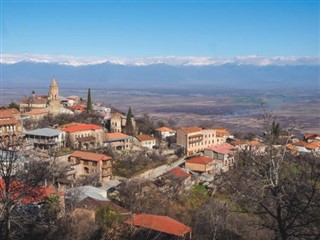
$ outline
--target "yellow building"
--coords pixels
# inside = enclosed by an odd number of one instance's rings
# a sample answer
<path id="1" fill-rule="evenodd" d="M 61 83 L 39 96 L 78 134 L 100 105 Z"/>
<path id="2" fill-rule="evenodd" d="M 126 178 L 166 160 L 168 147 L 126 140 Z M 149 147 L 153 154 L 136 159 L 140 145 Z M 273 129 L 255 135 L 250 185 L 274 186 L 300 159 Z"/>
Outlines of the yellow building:
<path id="1" fill-rule="evenodd" d="M 212 129 L 204 129 L 197 127 L 186 127 L 182 128 L 177 129 L 177 144 L 178 144 L 184 147 L 187 155 L 189 156 L 203 150 L 213 144 L 216 144 L 217 142 L 216 130 Z"/>

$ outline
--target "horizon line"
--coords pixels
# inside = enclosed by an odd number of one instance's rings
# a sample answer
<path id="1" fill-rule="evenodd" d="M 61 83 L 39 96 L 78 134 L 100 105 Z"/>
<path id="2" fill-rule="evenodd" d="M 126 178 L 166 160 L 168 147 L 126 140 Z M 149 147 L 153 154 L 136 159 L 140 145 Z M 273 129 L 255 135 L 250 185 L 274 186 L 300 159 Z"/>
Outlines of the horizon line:
<path id="1" fill-rule="evenodd" d="M 283 66 L 316 65 L 320 65 L 320 56 L 271 56 L 249 55 L 229 57 L 222 57 L 218 56 L 214 57 L 202 56 L 176 56 L 172 55 L 164 56 L 140 57 L 120 57 L 108 56 L 104 57 L 98 56 L 76 56 L 60 54 L 50 54 L 10 53 L 0 53 L 1 55 L 0 64 L 15 64 L 20 62 L 43 63 L 63 65 L 78 67 L 79 66 L 96 65 L 106 63 L 117 65 L 142 66 L 161 64 L 176 66 L 216 66 L 229 64 L 242 65 L 271 66 L 269 65 Z"/>

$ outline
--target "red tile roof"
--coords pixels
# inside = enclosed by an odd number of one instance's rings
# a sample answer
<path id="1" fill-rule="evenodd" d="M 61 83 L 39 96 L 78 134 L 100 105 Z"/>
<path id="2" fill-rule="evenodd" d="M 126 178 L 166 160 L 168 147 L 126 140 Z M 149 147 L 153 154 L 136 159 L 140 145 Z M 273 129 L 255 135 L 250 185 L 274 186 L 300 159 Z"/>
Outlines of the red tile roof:
<path id="1" fill-rule="evenodd" d="M 202 130 L 203 129 L 195 126 L 193 127 L 187 127 L 181 128 L 181 130 L 187 133 L 189 133 L 198 132 Z"/>
<path id="2" fill-rule="evenodd" d="M 97 125 L 91 124 L 84 124 L 78 123 L 74 123 L 72 124 L 68 124 L 60 127 L 59 129 L 68 132 L 73 132 L 82 131 L 93 130 L 97 130 L 102 129 L 102 127 Z"/>
<path id="3" fill-rule="evenodd" d="M 32 203 L 36 203 L 44 201 L 49 195 L 55 194 L 60 196 L 61 194 L 50 188 L 44 186 L 34 187 L 29 187 L 22 183 L 17 181 L 14 181 L 10 183 L 9 192 L 10 190 L 10 199 L 17 201 L 19 201 L 24 204 Z M 5 183 L 3 179 L 0 179 L 0 191 L 2 191 L 5 187 Z M 3 194 L 0 194 L 0 199 L 2 195 Z"/>
<path id="4" fill-rule="evenodd" d="M 176 176 L 177 177 L 182 177 L 186 178 L 191 176 L 192 175 L 188 173 L 183 170 L 179 167 L 178 167 L 174 169 L 169 172 L 169 174 L 172 174 Z"/>
<path id="5" fill-rule="evenodd" d="M 198 164 L 206 165 L 212 162 L 213 160 L 212 158 L 204 156 L 197 156 L 199 157 L 194 157 L 188 160 L 187 163 L 191 163 Z"/>
<path id="6" fill-rule="evenodd" d="M 221 137 L 225 136 L 229 136 L 230 134 L 228 130 L 224 128 L 217 128 L 213 129 L 217 131 L 216 132 L 217 136 Z"/>
<path id="7" fill-rule="evenodd" d="M 297 141 L 299 142 L 292 143 L 292 145 L 304 147 L 308 146 L 309 143 L 308 143 L 301 141 Z"/>
<path id="8" fill-rule="evenodd" d="M 176 131 L 167 127 L 163 127 L 155 129 L 155 131 L 162 132 L 166 132 L 175 133 Z"/>
<path id="9" fill-rule="evenodd" d="M 304 138 L 307 139 L 313 139 L 319 136 L 320 135 L 316 134 L 308 133 L 309 134 L 304 134 Z"/>
<path id="10" fill-rule="evenodd" d="M 48 110 L 40 109 L 34 109 L 28 112 L 22 113 L 25 115 L 35 115 L 48 114 Z"/>
<path id="11" fill-rule="evenodd" d="M 142 227 L 154 230 L 159 232 L 166 233 L 172 235 L 178 236 L 182 236 L 188 233 L 192 232 L 192 228 L 177 221 L 167 216 L 163 216 L 146 214 L 139 214 L 133 216 L 132 219 L 125 221 L 125 223 L 139 227 Z"/>
<path id="12" fill-rule="evenodd" d="M 306 148 L 309 149 L 316 149 L 320 148 L 320 143 L 318 142 L 314 142 L 312 143 L 308 143 L 308 145 L 306 145 Z"/>
<path id="13" fill-rule="evenodd" d="M 77 105 L 69 107 L 70 110 L 74 111 L 78 110 L 76 111 L 83 111 L 87 108 L 84 106 L 80 105 Z"/>
<path id="14" fill-rule="evenodd" d="M 106 139 L 110 140 L 113 139 L 121 139 L 126 138 L 124 139 L 130 138 L 130 136 L 123 133 L 108 133 L 104 134 L 103 138 Z"/>
<path id="15" fill-rule="evenodd" d="M 232 152 L 235 148 L 235 147 L 230 144 L 226 143 L 222 144 L 216 144 L 212 145 L 204 150 L 208 150 L 223 154 L 228 154 Z"/>
<path id="16" fill-rule="evenodd" d="M 156 139 L 151 136 L 145 135 L 137 135 L 136 137 L 140 142 L 145 141 L 151 141 Z"/>
<path id="17" fill-rule="evenodd" d="M 85 160 L 96 161 L 98 162 L 104 160 L 108 160 L 112 159 L 112 157 L 107 155 L 95 153 L 90 152 L 78 151 L 74 151 L 70 156 L 70 157 L 74 157 L 83 159 Z"/>

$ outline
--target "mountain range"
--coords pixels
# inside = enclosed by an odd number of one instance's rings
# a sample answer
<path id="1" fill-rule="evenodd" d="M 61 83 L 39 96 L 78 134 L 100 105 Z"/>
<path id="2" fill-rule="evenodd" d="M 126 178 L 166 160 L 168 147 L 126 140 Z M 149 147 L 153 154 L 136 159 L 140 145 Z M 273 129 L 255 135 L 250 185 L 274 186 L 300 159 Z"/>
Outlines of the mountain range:
<path id="1" fill-rule="evenodd" d="M 127 88 L 135 89 L 156 88 L 162 89 L 179 88 L 184 89 L 195 88 L 199 89 L 203 88 L 210 89 L 267 89 L 277 88 L 292 89 L 319 89 L 319 75 L 320 69 L 319 65 L 286 65 L 282 66 L 276 65 L 259 66 L 255 65 L 236 64 L 206 65 L 202 66 L 186 65 L 153 64 L 140 66 L 132 65 L 115 64 L 110 62 L 88 65 L 76 66 L 66 65 L 55 63 L 40 63 L 23 61 L 12 64 L 0 63 L 2 74 L 2 86 L 11 88 L 20 87 L 47 87 L 54 75 L 61 87 L 70 88 Z"/>

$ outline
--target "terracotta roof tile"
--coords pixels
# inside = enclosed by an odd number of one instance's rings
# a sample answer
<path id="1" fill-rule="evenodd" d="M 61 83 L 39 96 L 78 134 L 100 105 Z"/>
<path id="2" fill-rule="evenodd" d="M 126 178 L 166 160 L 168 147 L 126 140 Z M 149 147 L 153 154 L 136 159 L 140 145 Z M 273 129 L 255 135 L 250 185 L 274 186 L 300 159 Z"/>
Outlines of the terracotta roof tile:
<path id="1" fill-rule="evenodd" d="M 175 133 L 176 131 L 167 127 L 163 127 L 155 129 L 155 131 L 162 132 L 166 132 Z"/>
<path id="2" fill-rule="evenodd" d="M 69 156 L 71 157 L 75 157 L 80 158 L 86 160 L 95 161 L 108 160 L 112 159 L 112 157 L 107 155 L 95 153 L 89 152 L 79 151 L 75 151 Z"/>
<path id="3" fill-rule="evenodd" d="M 320 143 L 308 143 L 308 145 L 304 146 L 308 149 L 316 149 L 320 148 Z"/>
<path id="4" fill-rule="evenodd" d="M 80 105 L 77 105 L 69 107 L 70 110 L 74 111 L 78 110 L 76 111 L 83 111 L 87 108 L 84 106 Z"/>
<path id="5" fill-rule="evenodd" d="M 150 141 L 155 140 L 155 138 L 151 136 L 145 135 L 137 135 L 136 137 L 140 142 L 145 141 Z"/>
<path id="6" fill-rule="evenodd" d="M 212 162 L 213 160 L 214 159 L 204 156 L 197 156 L 199 157 L 194 157 L 188 160 L 187 159 L 187 163 L 192 163 L 206 165 Z"/>
<path id="7" fill-rule="evenodd" d="M 30 187 L 22 183 L 17 181 L 13 181 L 10 185 L 10 189 L 11 187 L 12 189 L 10 196 L 11 199 L 17 199 L 23 203 L 24 204 L 41 202 L 45 200 L 45 198 L 52 194 L 56 194 L 56 195 L 60 196 L 61 194 L 50 188 L 44 186 L 40 186 L 35 188 L 34 187 Z M 2 178 L 1 180 L 0 178 L 0 190 L 5 188 L 5 183 Z M 1 193 L 0 196 L 2 195 Z"/>
<path id="8" fill-rule="evenodd" d="M 313 139 L 319 136 L 318 134 L 310 133 L 306 133 L 308 134 L 304 134 L 304 138 L 307 139 Z"/>
<path id="9" fill-rule="evenodd" d="M 182 177 L 186 178 L 191 176 L 192 175 L 186 172 L 182 169 L 179 167 L 178 167 L 174 169 L 169 172 L 169 174 L 172 174 L 176 176 L 177 177 Z"/>
<path id="10" fill-rule="evenodd" d="M 0 125 L 8 125 L 17 124 L 18 122 L 16 118 L 15 119 L 14 114 L 17 114 L 16 109 L 15 110 L 11 109 L 6 109 L 4 110 L 0 110 Z"/>
<path id="11" fill-rule="evenodd" d="M 103 138 L 108 140 L 117 139 L 125 139 L 130 138 L 130 136 L 123 133 L 105 133 L 103 136 Z"/>
<path id="12" fill-rule="evenodd" d="M 48 110 L 40 109 L 34 109 L 28 112 L 22 113 L 25 115 L 35 115 L 48 114 Z"/>
<path id="13" fill-rule="evenodd" d="M 195 126 L 193 127 L 185 127 L 180 129 L 183 131 L 189 133 L 198 132 L 202 130 L 203 129 Z"/>
<path id="14" fill-rule="evenodd" d="M 59 127 L 59 129 L 68 132 L 74 132 L 81 131 L 94 130 L 98 130 L 102 129 L 102 127 L 97 125 L 91 124 L 86 124 L 76 123 L 72 123 L 74 124 L 70 124 Z"/>
<path id="15" fill-rule="evenodd" d="M 10 109 L 3 109 L 5 110 L 0 110 L 0 118 L 12 118 L 13 116 L 13 111 Z"/>
<path id="16" fill-rule="evenodd" d="M 217 136 L 221 136 L 219 137 L 225 136 L 229 136 L 230 134 L 230 133 L 227 129 L 223 128 L 217 128 L 213 129 L 217 131 L 216 132 Z"/>
<path id="17" fill-rule="evenodd" d="M 213 151 L 215 152 L 224 154 L 228 154 L 232 152 L 235 148 L 235 147 L 230 144 L 226 143 L 222 144 L 216 144 L 212 145 L 204 150 L 208 150 Z"/>
<path id="18" fill-rule="evenodd" d="M 309 143 L 307 143 L 303 141 L 297 141 L 299 142 L 291 143 L 295 146 L 299 146 L 304 147 L 308 146 Z"/>
<path id="19" fill-rule="evenodd" d="M 142 227 L 154 230 L 159 232 L 166 233 L 172 235 L 178 236 L 182 236 L 188 233 L 192 232 L 192 228 L 177 221 L 167 216 L 154 215 L 146 214 L 139 214 L 133 216 L 132 219 L 125 221 L 125 223 L 139 227 Z"/>

